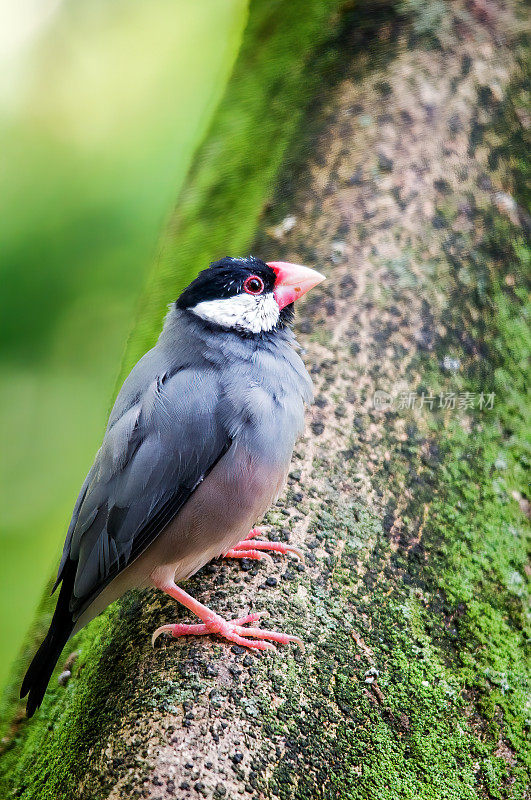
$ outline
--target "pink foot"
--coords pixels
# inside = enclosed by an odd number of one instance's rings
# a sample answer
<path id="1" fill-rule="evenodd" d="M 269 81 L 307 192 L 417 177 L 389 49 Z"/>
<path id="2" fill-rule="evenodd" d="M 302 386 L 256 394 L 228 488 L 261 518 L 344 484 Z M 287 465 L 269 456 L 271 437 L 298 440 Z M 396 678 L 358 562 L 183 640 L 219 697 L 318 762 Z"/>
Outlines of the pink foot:
<path id="1" fill-rule="evenodd" d="M 267 559 L 272 560 L 270 556 L 265 551 L 270 551 L 282 554 L 292 553 L 298 557 L 300 561 L 304 562 L 304 554 L 299 548 L 279 542 L 260 541 L 256 541 L 256 537 L 264 534 L 258 529 L 252 529 L 246 538 L 238 543 L 230 550 L 226 553 L 224 557 L 235 558 L 249 558 L 255 560 Z"/>
<path id="2" fill-rule="evenodd" d="M 257 621 L 268 612 L 257 612 L 232 621 L 227 621 L 217 615 L 213 615 L 207 622 L 200 624 L 169 624 L 159 627 L 152 636 L 152 646 L 161 633 L 168 633 L 175 638 L 187 635 L 197 635 L 216 634 L 239 645 L 258 650 L 276 650 L 275 646 L 269 642 L 284 644 L 294 642 L 304 651 L 304 644 L 300 638 L 277 632 L 248 627 L 244 629 L 243 625 Z"/>
<path id="3" fill-rule="evenodd" d="M 267 612 L 252 613 L 244 617 L 231 621 L 225 620 L 206 606 L 196 600 L 175 584 L 173 580 L 155 578 L 153 582 L 156 587 L 172 597 L 201 619 L 202 623 L 194 624 L 170 624 L 159 627 L 152 636 L 152 645 L 161 633 L 169 633 L 173 636 L 216 634 L 239 645 L 253 649 L 262 650 L 277 650 L 271 642 L 282 644 L 294 642 L 304 651 L 303 641 L 298 637 L 272 631 L 242 626 L 256 621 Z"/>

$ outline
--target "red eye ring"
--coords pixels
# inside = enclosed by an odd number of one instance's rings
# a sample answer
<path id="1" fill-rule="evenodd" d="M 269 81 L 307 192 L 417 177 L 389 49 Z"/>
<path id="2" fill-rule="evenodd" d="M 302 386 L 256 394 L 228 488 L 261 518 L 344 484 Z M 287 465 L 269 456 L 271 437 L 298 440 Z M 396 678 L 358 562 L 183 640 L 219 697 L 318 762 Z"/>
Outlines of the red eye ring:
<path id="1" fill-rule="evenodd" d="M 258 295 L 262 293 L 264 289 L 264 284 L 262 280 L 259 276 L 255 275 L 250 275 L 245 281 L 243 285 L 244 291 L 252 295 Z"/>

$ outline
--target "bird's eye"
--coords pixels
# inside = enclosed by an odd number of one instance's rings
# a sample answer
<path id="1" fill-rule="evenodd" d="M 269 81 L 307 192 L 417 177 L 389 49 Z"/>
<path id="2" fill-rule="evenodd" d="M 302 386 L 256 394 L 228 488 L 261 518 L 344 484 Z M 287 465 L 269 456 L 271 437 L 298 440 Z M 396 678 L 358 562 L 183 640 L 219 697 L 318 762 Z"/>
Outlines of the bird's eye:
<path id="1" fill-rule="evenodd" d="M 261 278 L 255 275 L 252 275 L 246 279 L 243 285 L 244 291 L 248 293 L 253 295 L 257 295 L 262 293 L 264 289 L 264 284 Z"/>

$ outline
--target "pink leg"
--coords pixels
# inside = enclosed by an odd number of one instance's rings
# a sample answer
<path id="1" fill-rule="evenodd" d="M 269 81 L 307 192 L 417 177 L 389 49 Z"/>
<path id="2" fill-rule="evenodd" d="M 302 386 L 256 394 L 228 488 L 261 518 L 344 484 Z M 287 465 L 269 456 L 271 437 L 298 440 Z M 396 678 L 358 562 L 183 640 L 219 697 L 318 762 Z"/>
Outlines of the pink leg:
<path id="1" fill-rule="evenodd" d="M 175 584 L 171 583 L 157 584 L 157 588 L 161 589 L 186 607 L 202 620 L 203 624 L 170 624 L 159 627 L 154 633 L 152 639 L 152 645 L 161 633 L 169 633 L 173 636 L 216 634 L 228 640 L 249 648 L 263 650 L 276 650 L 275 646 L 270 641 L 286 644 L 292 641 L 304 650 L 304 644 L 300 638 L 281 633 L 255 628 L 244 628 L 243 624 L 255 622 L 262 616 L 264 612 L 251 614 L 235 620 L 227 621 L 189 595 Z M 243 638 L 250 636 L 256 638 Z"/>
<path id="2" fill-rule="evenodd" d="M 298 557 L 301 561 L 304 561 L 304 556 L 302 551 L 298 548 L 280 542 L 256 541 L 256 537 L 262 535 L 260 529 L 252 529 L 246 538 L 239 542 L 230 550 L 226 553 L 224 557 L 237 558 L 248 558 L 258 560 L 267 557 L 266 553 L 259 551 L 270 551 L 282 554 L 292 553 Z"/>

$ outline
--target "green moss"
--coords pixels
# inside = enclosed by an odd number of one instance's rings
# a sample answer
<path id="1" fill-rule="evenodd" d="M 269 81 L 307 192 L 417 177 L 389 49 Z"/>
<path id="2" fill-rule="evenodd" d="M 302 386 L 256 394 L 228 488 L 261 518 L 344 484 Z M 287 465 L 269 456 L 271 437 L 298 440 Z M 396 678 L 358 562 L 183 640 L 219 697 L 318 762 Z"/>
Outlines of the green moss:
<path id="1" fill-rule="evenodd" d="M 271 773 L 257 767 L 250 782 L 265 795 L 290 800 L 325 798 L 347 800 L 463 800 L 492 797 L 524 800 L 529 772 L 527 694 L 529 688 L 525 562 L 527 527 L 516 497 L 525 496 L 528 466 L 525 370 L 528 342 L 523 288 L 529 256 L 520 230 L 487 205 L 475 208 L 474 235 L 449 232 L 443 239 L 443 255 L 425 275 L 429 285 L 413 283 L 407 267 L 416 254 L 386 265 L 399 280 L 399 290 L 422 290 L 429 311 L 437 320 L 444 313 L 446 334 L 436 339 L 434 352 L 421 351 L 409 366 L 410 385 L 443 391 L 496 392 L 493 410 L 463 414 L 438 411 L 410 416 L 407 441 L 397 441 L 389 431 L 390 464 L 371 478 L 375 491 L 395 498 L 381 518 L 362 503 L 339 500 L 336 489 L 344 473 L 355 482 L 357 467 L 354 437 L 350 461 L 317 455 L 313 464 L 327 506 L 312 508 L 307 540 L 326 552 L 315 581 L 306 573 L 295 573 L 272 604 L 285 626 L 317 644 L 318 656 L 302 665 L 296 651 L 276 661 L 261 660 L 249 673 L 244 693 L 224 689 L 204 678 L 204 666 L 190 648 L 149 651 L 148 633 L 154 626 L 154 616 L 138 613 L 138 597 L 131 595 L 86 630 L 72 646 L 82 650 L 66 690 L 52 685 L 39 720 L 13 725 L 2 767 L 4 795 L 31 798 L 84 797 L 78 783 L 88 772 L 90 800 L 108 796 L 108 783 L 144 757 L 122 741 L 121 765 L 99 769 L 109 734 L 124 714 L 141 722 L 157 708 L 172 714 L 183 702 L 199 700 L 211 686 L 219 693 L 209 699 L 214 711 L 223 705 L 226 718 L 246 716 L 263 745 L 262 762 L 267 765 L 271 741 L 280 747 Z M 144 343 L 152 336 L 162 295 L 169 298 L 168 273 L 157 281 L 150 300 L 149 325 L 138 334 Z M 441 372 L 440 361 L 449 353 L 461 357 L 462 369 L 456 376 Z M 270 512 L 269 522 L 280 529 L 292 525 L 281 507 Z M 391 540 L 390 531 L 399 502 L 402 526 L 399 541 Z M 295 601 L 302 590 L 311 602 L 311 618 L 301 615 L 309 604 Z M 167 676 L 163 683 L 148 678 L 151 665 Z M 133 689 L 138 670 L 142 670 L 142 696 Z M 203 229 L 198 221 L 188 242 L 195 242 Z M 453 214 L 450 199 L 442 210 L 449 221 Z"/>
<path id="2" fill-rule="evenodd" d="M 138 602 L 134 595 L 130 595 L 97 619 L 69 643 L 68 652 L 80 651 L 72 669 L 72 675 L 66 687 L 60 687 L 53 676 L 38 716 L 33 721 L 24 720 L 20 722 L 2 758 L 2 782 L 0 786 L 5 797 L 37 798 L 45 800 L 72 796 L 87 769 L 87 760 L 93 750 L 119 722 L 124 709 L 133 697 L 132 687 L 138 670 L 138 649 L 132 645 L 131 635 L 138 610 Z M 116 702 L 116 685 L 121 685 L 121 703 Z M 55 674 L 62 670 L 61 661 Z"/>
<path id="3" fill-rule="evenodd" d="M 526 568 L 530 528 L 517 499 L 528 495 L 529 449 L 529 401 L 526 378 L 529 355 L 529 309 L 525 287 L 529 269 L 529 250 L 521 230 L 487 204 L 475 208 L 475 230 L 480 236 L 448 232 L 443 244 L 444 258 L 432 265 L 431 275 L 438 292 L 447 287 L 441 310 L 448 333 L 435 341 L 434 355 L 422 353 L 410 364 L 410 381 L 435 392 L 495 393 L 494 408 L 475 412 L 434 413 L 412 418 L 408 442 L 388 441 L 393 457 L 385 473 L 374 478 L 376 489 L 381 481 L 390 495 L 411 498 L 401 512 L 404 540 L 396 552 L 390 551 L 385 523 L 375 517 L 356 532 L 357 509 L 349 535 L 355 541 L 377 542 L 371 553 L 346 546 L 319 600 L 329 618 L 338 607 L 344 611 L 331 635 L 320 636 L 318 665 L 294 679 L 287 673 L 281 693 L 286 699 L 281 715 L 271 715 L 269 730 L 282 736 L 287 748 L 268 787 L 283 800 L 321 797 L 354 800 L 504 798 L 525 799 L 531 770 L 529 742 L 529 591 Z M 513 122 L 497 128 L 499 152 L 510 152 L 511 173 L 504 172 L 517 200 L 523 199 L 519 187 L 528 156 L 518 145 L 520 127 Z M 333 503 L 311 523 L 309 531 L 344 540 L 344 508 L 334 508 Z M 407 259 L 385 265 L 407 290 L 411 285 Z M 444 374 L 439 365 L 447 354 L 459 356 L 463 367 L 457 375 Z M 356 565 L 370 559 L 370 571 L 361 586 L 355 586 Z M 379 671 L 377 694 L 365 680 L 366 671 L 375 664 Z M 451 222 L 456 214 L 449 199 L 444 206 L 444 218 Z M 325 472 L 329 466 L 314 459 L 314 467 Z M 368 649 L 357 646 L 360 635 Z M 364 509 L 365 524 L 372 515 Z"/>
<path id="4" fill-rule="evenodd" d="M 522 370 L 528 345 L 521 326 L 527 312 L 520 302 L 519 286 L 525 278 L 525 256 L 520 234 L 507 221 L 486 211 L 485 237 L 478 245 L 476 283 L 458 283 L 449 297 L 457 326 L 483 338 L 482 368 L 471 360 L 459 380 L 459 391 L 497 391 L 495 406 L 472 419 L 472 432 L 466 432 L 461 415 L 417 418 L 416 442 L 397 453 L 385 478 L 396 498 L 409 488 L 411 498 L 402 515 L 408 538 L 423 530 L 419 544 L 412 548 L 406 544 L 393 554 L 380 520 L 359 504 L 346 508 L 332 502 L 310 523 L 309 532 L 324 542 L 339 538 L 348 544 L 328 575 L 324 589 L 309 585 L 316 619 L 324 622 L 327 635 L 318 636 L 319 657 L 313 669 L 279 674 L 277 690 L 285 700 L 280 713 L 271 713 L 265 735 L 280 734 L 286 747 L 269 787 L 283 800 L 321 797 L 357 800 L 510 798 L 524 800 L 529 779 L 529 663 L 527 645 L 529 630 L 525 569 L 529 529 L 513 493 L 525 494 L 529 453 L 522 442 L 527 427 L 526 394 Z M 433 358 L 421 355 L 411 367 L 429 388 L 447 381 Z M 353 580 L 357 564 L 370 560 L 370 571 L 359 587 Z M 483 300 L 473 326 L 467 311 L 478 307 L 477 282 L 483 280 Z M 438 357 L 454 342 L 455 330 L 450 326 L 448 335 L 437 343 Z M 378 691 L 365 682 L 368 669 L 378 668 Z M 436 458 L 422 458 L 429 440 L 436 448 Z M 505 274 L 516 276 L 514 291 L 506 292 Z M 493 261 L 493 243 L 504 257 Z M 377 542 L 370 554 L 362 546 Z M 361 635 L 366 648 L 357 645 Z"/>

